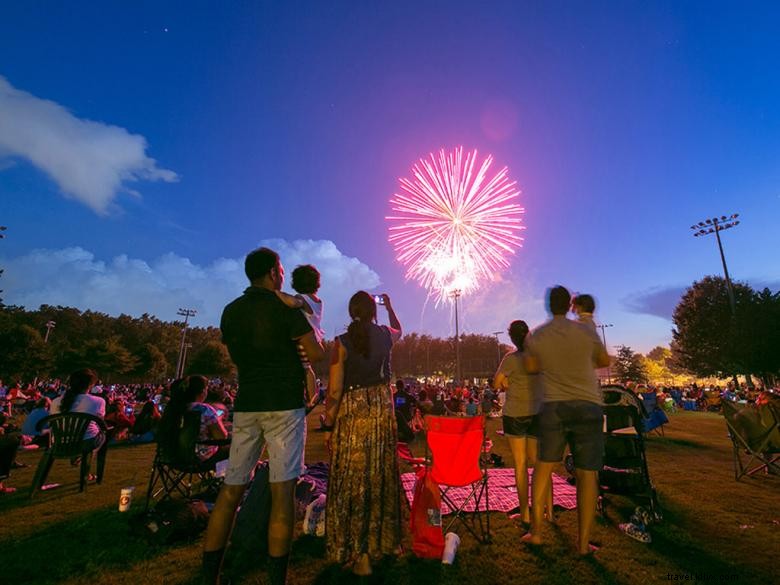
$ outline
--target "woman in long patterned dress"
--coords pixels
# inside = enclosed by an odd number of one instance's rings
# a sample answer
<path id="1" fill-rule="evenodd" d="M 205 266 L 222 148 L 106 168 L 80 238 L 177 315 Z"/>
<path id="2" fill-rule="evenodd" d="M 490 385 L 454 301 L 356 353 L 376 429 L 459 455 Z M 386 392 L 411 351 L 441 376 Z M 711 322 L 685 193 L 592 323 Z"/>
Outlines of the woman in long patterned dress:
<path id="1" fill-rule="evenodd" d="M 356 575 L 371 574 L 371 562 L 397 551 L 401 538 L 400 484 L 396 452 L 397 430 L 389 382 L 391 377 L 390 362 L 391 346 L 401 337 L 401 326 L 392 308 L 388 295 L 382 295 L 380 302 L 387 309 L 390 327 L 376 325 L 376 303 L 373 296 L 360 290 L 350 300 L 349 313 L 352 320 L 347 333 L 336 338 L 332 354 L 325 420 L 325 439 L 331 453 L 331 459 L 326 511 L 326 550 L 328 559 L 351 567 Z"/>

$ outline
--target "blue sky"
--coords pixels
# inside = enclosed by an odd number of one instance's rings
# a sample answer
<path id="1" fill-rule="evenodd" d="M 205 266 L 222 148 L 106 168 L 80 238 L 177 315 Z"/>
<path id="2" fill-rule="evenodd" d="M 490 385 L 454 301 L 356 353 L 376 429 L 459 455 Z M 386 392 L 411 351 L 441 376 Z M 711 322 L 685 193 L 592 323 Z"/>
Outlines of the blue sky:
<path id="1" fill-rule="evenodd" d="M 426 292 L 404 278 L 387 238 L 388 201 L 417 159 L 439 149 L 460 146 L 492 154 L 523 190 L 525 241 L 502 280 L 463 302 L 463 329 L 481 334 L 504 329 L 511 318 L 541 323 L 544 288 L 557 283 L 597 296 L 599 321 L 612 323 L 608 341 L 645 351 L 670 340 L 670 315 L 678 291 L 704 275 L 722 273 L 715 241 L 692 238 L 689 225 L 713 215 L 740 213 L 744 222 L 723 236 L 732 278 L 777 288 L 780 281 L 776 224 L 780 210 L 780 49 L 780 7 L 773 3 L 648 2 L 448 2 L 249 2 L 224 4 L 191 2 L 11 3 L 0 9 L 0 221 L 10 228 L 0 246 L 5 302 L 33 306 L 44 302 L 173 318 L 177 306 L 192 305 L 202 311 L 194 323 L 215 323 L 222 306 L 243 289 L 240 260 L 257 243 L 274 239 L 288 265 L 311 260 L 325 266 L 328 335 L 345 325 L 345 299 L 360 286 L 390 293 L 407 328 L 442 335 L 452 333 L 452 312 L 425 304 Z"/>

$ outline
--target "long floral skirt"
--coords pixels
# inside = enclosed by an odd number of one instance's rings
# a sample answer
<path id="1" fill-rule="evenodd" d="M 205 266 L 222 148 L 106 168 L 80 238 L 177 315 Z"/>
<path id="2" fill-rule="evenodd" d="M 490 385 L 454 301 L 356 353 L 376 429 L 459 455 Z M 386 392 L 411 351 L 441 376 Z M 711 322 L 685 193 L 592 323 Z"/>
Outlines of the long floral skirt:
<path id="1" fill-rule="evenodd" d="M 326 509 L 326 548 L 328 560 L 343 563 L 355 560 L 365 552 L 373 559 L 396 552 L 401 540 L 400 478 L 396 451 L 397 431 L 391 392 L 387 385 L 344 391 L 331 440 L 332 449 Z"/>

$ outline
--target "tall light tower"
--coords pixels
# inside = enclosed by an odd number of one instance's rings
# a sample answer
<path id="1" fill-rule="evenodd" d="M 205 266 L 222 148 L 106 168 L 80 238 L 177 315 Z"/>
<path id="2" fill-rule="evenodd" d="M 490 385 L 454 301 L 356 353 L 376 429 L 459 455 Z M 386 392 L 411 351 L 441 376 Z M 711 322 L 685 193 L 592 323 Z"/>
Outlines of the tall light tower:
<path id="1" fill-rule="evenodd" d="M 186 357 L 186 349 L 185 345 L 186 341 L 186 336 L 188 325 L 188 318 L 196 315 L 197 311 L 193 309 L 188 309 L 178 308 L 177 315 L 185 317 L 182 329 L 182 333 L 179 354 L 177 363 L 176 374 L 177 379 L 183 377 L 184 368 L 184 364 Z"/>
<path id="2" fill-rule="evenodd" d="M 595 326 L 601 330 L 603 343 L 608 356 L 608 352 L 607 345 L 605 335 L 605 329 L 609 327 L 613 327 L 613 324 L 599 324 Z M 608 376 L 607 381 L 609 385 L 611 382 L 611 367 L 609 363 L 607 366 L 607 372 Z"/>
<path id="3" fill-rule="evenodd" d="M 0 239 L 1 239 L 5 238 L 5 234 L 1 233 L 5 231 L 6 231 L 7 227 L 5 226 L 1 226 L 0 224 Z M 0 277 L 3 273 L 5 269 L 0 269 Z M 4 305 L 2 304 L 2 298 L 0 298 L 0 306 Z M 4 291 L 0 290 L 0 294 Z"/>
<path id="4" fill-rule="evenodd" d="M 504 332 L 502 331 L 498 331 L 496 332 L 492 332 L 491 334 L 495 336 L 497 344 L 497 345 L 498 364 L 500 365 L 502 356 L 501 353 L 501 346 L 499 338 L 499 335 Z"/>
<path id="5" fill-rule="evenodd" d="M 738 220 L 739 214 L 733 214 L 730 216 L 722 216 L 704 220 L 690 227 L 694 232 L 694 237 L 700 237 L 715 233 L 724 272 L 731 310 L 732 316 L 735 316 L 736 312 L 735 297 L 726 262 L 721 239 L 719 233 L 724 230 L 732 228 L 738 225 L 741 222 Z"/>
<path id="6" fill-rule="evenodd" d="M 50 320 L 45 324 L 46 330 L 46 335 L 45 333 L 44 343 L 48 343 L 48 341 L 52 328 L 53 330 L 56 326 L 56 322 L 52 320 Z"/>
<path id="7" fill-rule="evenodd" d="M 456 383 L 459 383 L 461 379 L 460 344 L 459 331 L 459 318 L 458 309 L 459 299 L 462 293 L 461 289 L 454 289 L 448 294 L 454 299 L 455 309 L 455 339 L 456 361 L 456 369 L 455 373 Z"/>

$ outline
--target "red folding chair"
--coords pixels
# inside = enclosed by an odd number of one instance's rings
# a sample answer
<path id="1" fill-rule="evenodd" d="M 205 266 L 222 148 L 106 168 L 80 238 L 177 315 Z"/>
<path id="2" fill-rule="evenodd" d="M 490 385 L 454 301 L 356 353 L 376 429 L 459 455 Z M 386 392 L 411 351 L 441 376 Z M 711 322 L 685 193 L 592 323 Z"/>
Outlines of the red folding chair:
<path id="1" fill-rule="evenodd" d="M 445 535 L 456 521 L 460 521 L 468 531 L 472 533 L 479 542 L 485 544 L 491 542 L 490 528 L 488 479 L 487 468 L 482 453 L 486 438 L 486 425 L 484 416 L 465 417 L 446 417 L 425 415 L 426 446 L 426 458 L 432 462 L 430 470 L 431 476 L 440 486 L 442 501 L 452 511 L 452 515 L 443 530 Z M 458 504 L 453 497 L 453 488 L 467 488 L 467 496 Z"/>

